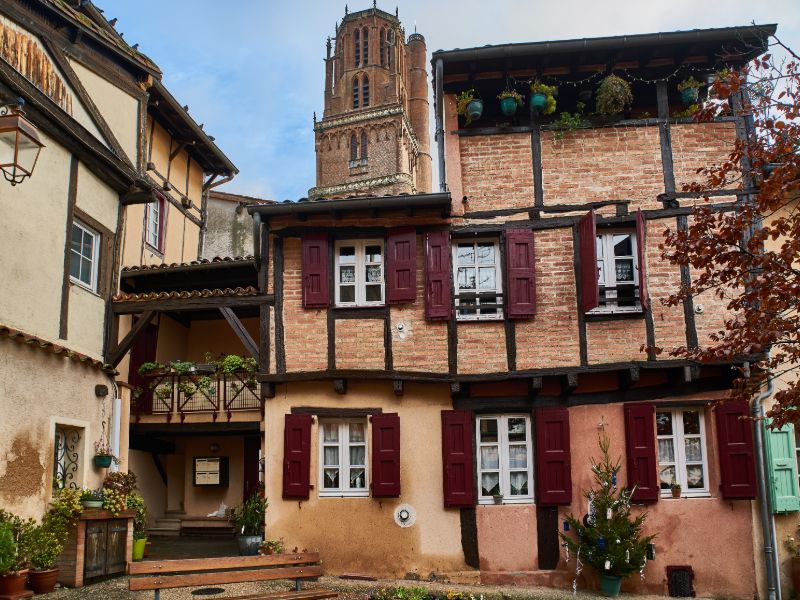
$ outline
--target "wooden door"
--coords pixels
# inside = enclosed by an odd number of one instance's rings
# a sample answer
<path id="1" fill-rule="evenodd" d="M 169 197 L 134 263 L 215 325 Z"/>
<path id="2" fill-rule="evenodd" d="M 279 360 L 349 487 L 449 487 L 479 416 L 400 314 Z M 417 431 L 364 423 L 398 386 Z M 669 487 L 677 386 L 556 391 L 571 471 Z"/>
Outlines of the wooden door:
<path id="1" fill-rule="evenodd" d="M 110 574 L 124 572 L 126 567 L 126 547 L 128 526 L 126 519 L 108 520 L 107 527 L 106 555 L 105 574 Z"/>
<path id="2" fill-rule="evenodd" d="M 103 521 L 86 521 L 85 546 L 84 569 L 84 579 L 89 579 L 104 575 L 106 571 L 106 552 L 107 522 Z"/>

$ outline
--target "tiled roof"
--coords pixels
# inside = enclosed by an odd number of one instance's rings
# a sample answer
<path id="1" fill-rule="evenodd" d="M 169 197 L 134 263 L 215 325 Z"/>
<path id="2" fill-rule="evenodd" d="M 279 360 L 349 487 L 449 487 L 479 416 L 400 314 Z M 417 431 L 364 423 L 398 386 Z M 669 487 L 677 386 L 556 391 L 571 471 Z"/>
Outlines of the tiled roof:
<path id="1" fill-rule="evenodd" d="M 94 359 L 84 354 L 72 350 L 39 337 L 5 325 L 0 324 L 0 336 L 5 336 L 19 343 L 24 343 L 32 347 L 76 361 L 87 365 L 106 370 L 114 371 L 106 366 L 101 360 Z"/>
<path id="2" fill-rule="evenodd" d="M 258 295 L 258 289 L 252 286 L 242 287 L 218 289 L 208 289 L 188 291 L 157 292 L 139 293 L 119 293 L 113 296 L 113 302 L 145 301 L 176 299 L 204 298 L 215 297 L 236 297 Z"/>
<path id="3" fill-rule="evenodd" d="M 231 263 L 249 261 L 255 260 L 251 254 L 246 256 L 226 257 L 214 257 L 211 259 L 202 259 L 183 263 L 179 263 L 146 265 L 134 265 L 121 268 L 123 272 L 145 271 L 178 268 L 209 264 L 220 263 Z"/>

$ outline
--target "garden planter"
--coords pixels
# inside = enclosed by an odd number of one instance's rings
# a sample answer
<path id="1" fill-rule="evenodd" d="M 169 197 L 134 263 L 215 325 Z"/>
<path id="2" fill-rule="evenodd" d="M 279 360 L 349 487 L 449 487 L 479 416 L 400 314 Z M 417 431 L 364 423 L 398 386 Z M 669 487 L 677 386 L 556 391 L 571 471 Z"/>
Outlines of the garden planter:
<path id="1" fill-rule="evenodd" d="M 691 87 L 690 88 L 686 88 L 681 91 L 681 98 L 682 102 L 685 106 L 689 106 L 696 103 L 698 98 L 698 89 Z"/>
<path id="2" fill-rule="evenodd" d="M 516 112 L 518 104 L 515 98 L 511 97 L 501 98 L 500 103 L 501 111 L 504 115 L 508 117 L 513 116 Z"/>
<path id="3" fill-rule="evenodd" d="M 139 561 L 143 559 L 147 541 L 147 539 L 145 538 L 133 540 L 132 559 L 134 561 Z"/>
<path id="4" fill-rule="evenodd" d="M 546 94 L 542 93 L 533 93 L 530 98 L 530 107 L 534 110 L 538 112 L 543 111 L 546 105 L 547 98 Z"/>
<path id="5" fill-rule="evenodd" d="M 103 504 L 103 500 L 81 500 L 81 504 L 84 508 L 97 509 L 102 508 Z"/>
<path id="6" fill-rule="evenodd" d="M 618 576 L 608 575 L 600 575 L 600 583 L 601 593 L 605 596 L 614 597 L 619 595 L 622 581 L 622 578 Z"/>
<path id="7" fill-rule="evenodd" d="M 494 496 L 493 497 L 493 501 L 495 505 L 502 505 L 504 496 L 502 495 L 496 495 Z"/>
<path id="8" fill-rule="evenodd" d="M 111 455 L 105 455 L 99 454 L 94 456 L 93 460 L 94 464 L 97 468 L 109 468 L 112 462 L 113 458 Z"/>
<path id="9" fill-rule="evenodd" d="M 0 575 L 0 598 L 11 600 L 22 598 L 29 598 L 34 594 L 31 590 L 26 590 L 25 585 L 28 574 L 28 569 L 16 572 Z"/>
<path id="10" fill-rule="evenodd" d="M 28 587 L 36 594 L 43 594 L 53 592 L 59 573 L 59 569 L 42 570 L 41 571 L 31 570 L 28 576 Z"/>
<path id="11" fill-rule="evenodd" d="M 474 99 L 468 104 L 466 109 L 467 115 L 470 120 L 478 120 L 482 116 L 483 108 L 483 104 L 482 100 L 478 99 Z"/>
<path id="12" fill-rule="evenodd" d="M 253 556 L 258 555 L 259 547 L 263 540 L 262 536 L 237 536 L 237 540 L 240 556 Z"/>
<path id="13" fill-rule="evenodd" d="M 797 597 L 800 592 L 800 557 L 791 557 L 791 579 L 795 597 Z"/>
<path id="14" fill-rule="evenodd" d="M 681 490 L 679 489 L 673 489 L 671 490 L 672 498 L 677 499 L 681 497 Z"/>

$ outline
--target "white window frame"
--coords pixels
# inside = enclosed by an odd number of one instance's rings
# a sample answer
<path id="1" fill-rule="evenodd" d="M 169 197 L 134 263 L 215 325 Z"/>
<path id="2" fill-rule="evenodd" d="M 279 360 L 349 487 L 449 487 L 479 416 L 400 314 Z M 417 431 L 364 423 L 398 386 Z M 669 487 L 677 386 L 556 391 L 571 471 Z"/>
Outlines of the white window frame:
<path id="1" fill-rule="evenodd" d="M 385 267 L 386 259 L 386 247 L 383 239 L 370 239 L 368 240 L 339 240 L 335 242 L 334 258 L 335 306 L 340 307 L 359 307 L 384 306 L 386 298 L 386 285 L 385 281 L 386 273 Z M 349 246 L 355 247 L 355 283 L 342 283 L 340 279 L 340 248 Z M 380 265 L 381 277 L 380 286 L 381 296 L 380 301 L 366 301 L 366 289 L 367 285 L 365 272 L 368 265 Z M 366 246 L 379 246 L 381 250 L 381 263 L 366 262 Z M 341 302 L 341 289 L 343 285 L 347 286 L 355 285 L 355 302 Z"/>
<path id="2" fill-rule="evenodd" d="M 367 418 L 352 418 L 348 419 L 320 419 L 318 424 L 319 466 L 318 470 L 319 482 L 319 497 L 369 497 L 370 482 L 369 475 L 370 449 L 369 445 L 370 433 L 369 422 Z M 351 446 L 361 446 L 365 447 L 364 472 L 365 488 L 349 488 L 350 453 L 349 451 Z M 326 446 L 336 446 L 339 450 L 339 479 L 340 487 L 336 489 L 325 488 L 325 469 L 324 450 Z M 364 442 L 349 442 L 349 426 L 352 423 L 364 424 Z M 324 425 L 338 425 L 338 442 L 334 443 L 324 441 Z M 358 469 L 363 465 L 356 465 Z"/>
<path id="3" fill-rule="evenodd" d="M 622 228 L 597 230 L 596 238 L 600 238 L 604 256 L 597 256 L 598 282 L 598 289 L 605 286 L 606 292 L 606 303 L 591 310 L 588 314 L 603 314 L 642 313 L 642 307 L 640 301 L 638 256 L 638 241 L 635 229 Z M 615 259 L 624 257 L 615 257 L 613 237 L 622 234 L 629 235 L 631 240 L 633 271 L 633 281 L 620 283 L 616 279 Z M 633 287 L 635 291 L 635 306 L 618 306 L 616 301 L 617 287 Z M 608 297 L 610 292 L 613 297 Z"/>
<path id="4" fill-rule="evenodd" d="M 452 241 L 452 273 L 454 288 L 454 298 L 457 321 L 492 321 L 503 320 L 504 316 L 503 306 L 504 302 L 502 259 L 500 255 L 500 246 L 498 237 L 474 238 L 457 238 Z M 496 310 L 496 313 L 482 314 L 479 308 L 475 309 L 475 314 L 461 314 L 459 309 L 460 303 L 459 299 L 460 291 L 458 281 L 458 268 L 470 268 L 469 265 L 458 265 L 458 244 L 472 243 L 475 248 L 476 261 L 473 266 L 476 270 L 476 280 L 477 278 L 477 269 L 481 267 L 494 266 L 496 287 L 494 290 L 485 290 L 485 292 L 496 295 L 500 305 Z M 480 265 L 477 261 L 477 247 L 478 243 L 492 243 L 494 247 L 495 261 L 494 265 Z M 476 288 L 472 290 L 463 290 L 464 293 L 481 293 L 476 282 Z M 481 301 L 477 300 L 478 307 Z"/>
<path id="5" fill-rule="evenodd" d="M 670 413 L 672 417 L 672 435 L 657 435 L 656 449 L 658 464 L 658 475 L 659 488 L 661 483 L 660 474 L 662 466 L 670 466 L 674 465 L 676 474 L 676 481 L 681 487 L 681 497 L 710 497 L 707 444 L 704 406 L 693 407 L 656 408 L 656 418 L 659 413 Z M 684 440 L 688 438 L 700 438 L 702 461 L 690 461 L 689 465 L 702 465 L 704 480 L 704 488 L 689 488 L 686 473 L 687 464 Z M 683 425 L 683 414 L 686 411 L 698 412 L 700 434 L 684 434 Z M 658 441 L 669 439 L 673 440 L 674 462 L 661 462 Z M 671 489 L 661 489 L 661 496 L 665 498 L 671 497 Z"/>
<path id="6" fill-rule="evenodd" d="M 163 221 L 166 211 L 166 202 L 159 197 L 157 199 L 146 204 L 145 217 L 145 241 L 147 245 L 159 252 L 163 252 L 163 237 L 164 225 Z M 155 241 L 152 237 L 151 224 L 154 224 L 156 228 Z"/>
<path id="7" fill-rule="evenodd" d="M 76 252 L 72 246 L 72 240 L 70 237 L 70 281 L 93 292 L 97 291 L 99 265 L 99 250 L 101 237 L 99 233 L 95 231 L 80 221 L 75 219 L 72 224 L 73 228 L 77 227 L 82 233 L 81 249 L 83 246 L 83 236 L 88 236 L 92 238 L 92 256 L 88 257 L 79 252 Z M 71 275 L 72 261 L 77 259 L 79 262 L 79 275 L 80 273 L 80 266 L 84 258 L 90 261 L 91 267 L 90 285 L 78 278 Z M 72 236 L 72 228 L 69 235 Z"/>
<path id="8" fill-rule="evenodd" d="M 504 504 L 516 504 L 533 503 L 534 497 L 533 439 L 530 414 L 522 414 L 510 414 L 478 415 L 475 420 L 476 460 L 478 495 L 478 504 L 492 504 L 494 500 L 493 496 L 482 496 L 482 473 L 499 472 L 500 482 L 500 488 Z M 517 445 L 521 442 L 508 442 L 508 420 L 513 418 L 521 418 L 525 419 L 526 437 L 526 447 L 528 486 L 529 494 L 511 496 L 509 472 L 513 470 L 509 467 L 509 445 Z M 481 462 L 481 448 L 497 446 L 499 454 L 499 469 L 483 469 Z M 480 429 L 481 421 L 495 419 L 498 423 L 498 441 L 485 443 L 481 441 Z M 516 471 L 522 471 L 523 469 L 512 469 Z"/>

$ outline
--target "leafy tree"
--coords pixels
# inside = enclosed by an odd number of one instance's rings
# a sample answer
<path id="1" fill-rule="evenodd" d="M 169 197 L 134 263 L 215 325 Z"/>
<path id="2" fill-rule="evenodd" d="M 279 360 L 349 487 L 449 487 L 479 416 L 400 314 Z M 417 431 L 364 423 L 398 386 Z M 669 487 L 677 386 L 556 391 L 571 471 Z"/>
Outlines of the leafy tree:
<path id="1" fill-rule="evenodd" d="M 683 187 L 706 201 L 695 206 L 686 231 L 667 229 L 661 255 L 675 265 L 689 265 L 692 270 L 692 281 L 666 299 L 665 304 L 675 306 L 706 291 L 725 301 L 729 312 L 722 327 L 706 340 L 698 340 L 699 347 L 680 347 L 669 350 L 672 356 L 704 362 L 717 362 L 748 357 L 751 368 L 741 367 L 730 399 L 749 400 L 769 378 L 783 377 L 784 387 L 774 395 L 776 403 L 768 413 L 775 426 L 800 421 L 800 234 L 800 153 L 800 56 L 773 35 L 769 49 L 786 56 L 780 59 L 770 52 L 737 69 L 720 71 L 694 119 L 702 123 L 733 108 L 744 117 L 744 135 L 737 138 L 724 162 L 698 169 L 698 181 Z M 732 188 L 739 188 L 740 200 L 727 208 L 707 205 Z"/>

